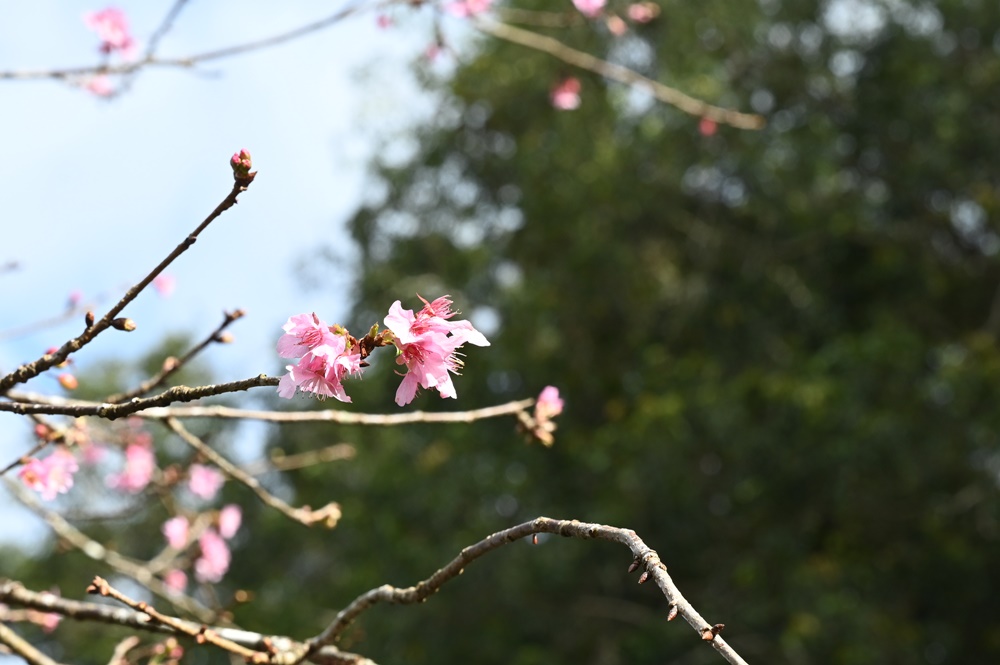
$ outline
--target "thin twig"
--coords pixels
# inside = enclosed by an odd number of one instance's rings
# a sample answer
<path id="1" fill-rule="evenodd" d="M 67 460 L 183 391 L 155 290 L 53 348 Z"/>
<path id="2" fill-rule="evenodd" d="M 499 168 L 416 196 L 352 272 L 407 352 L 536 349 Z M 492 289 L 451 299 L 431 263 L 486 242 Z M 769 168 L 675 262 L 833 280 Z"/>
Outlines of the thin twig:
<path id="1" fill-rule="evenodd" d="M 175 386 L 155 396 L 147 398 L 135 398 L 124 404 L 95 403 L 66 401 L 62 403 L 54 403 L 54 399 L 43 403 L 0 402 L 0 412 L 10 412 L 22 415 L 38 414 L 84 416 L 95 416 L 111 420 L 134 414 L 153 407 L 162 407 L 178 402 L 188 402 L 206 397 L 247 390 L 254 387 L 277 386 L 280 379 L 262 375 L 228 383 L 195 387 Z M 159 414 L 159 419 L 172 415 L 168 412 Z"/>
<path id="2" fill-rule="evenodd" d="M 231 324 L 245 315 L 245 311 L 238 309 L 231 312 L 224 312 L 224 320 L 218 327 L 201 342 L 186 353 L 180 358 L 175 360 L 167 365 L 158 373 L 135 388 L 126 392 L 112 395 L 105 399 L 107 403 L 116 404 L 125 402 L 133 398 L 141 396 L 162 385 L 165 380 L 184 366 L 194 357 L 209 345 L 216 342 L 222 343 L 221 333 Z"/>
<path id="3" fill-rule="evenodd" d="M 242 470 L 190 432 L 186 430 L 180 422 L 174 418 L 165 418 L 164 424 L 197 452 L 217 466 L 229 477 L 247 487 L 265 504 L 277 510 L 291 519 L 307 527 L 320 523 L 329 528 L 334 528 L 342 515 L 339 504 L 332 502 L 315 511 L 307 506 L 295 508 L 268 492 L 256 478 Z"/>
<path id="4" fill-rule="evenodd" d="M 178 257 L 193 245 L 199 235 L 207 226 L 224 212 L 236 204 L 238 195 L 246 190 L 253 178 L 236 180 L 231 191 L 226 197 L 193 232 L 189 235 L 141 281 L 129 289 L 119 302 L 99 321 L 88 326 L 81 335 L 67 342 L 53 354 L 47 354 L 32 363 L 23 365 L 0 379 L 0 396 L 14 385 L 25 382 L 52 367 L 62 363 L 70 354 L 79 350 L 102 332 L 112 326 L 112 322 L 125 307 L 133 300 L 167 267 Z"/>
<path id="5" fill-rule="evenodd" d="M 444 584 L 460 575 L 468 564 L 494 550 L 532 534 L 547 533 L 582 539 L 597 539 L 620 543 L 629 548 L 634 558 L 628 572 L 643 569 L 640 583 L 652 578 L 670 603 L 670 612 L 681 616 L 732 665 L 746 665 L 745 661 L 720 636 L 721 624 L 710 625 L 681 594 L 655 551 L 651 549 L 631 530 L 603 525 L 539 517 L 531 521 L 493 534 L 471 546 L 464 548 L 455 559 L 426 579 L 411 587 L 401 588 L 385 585 L 373 589 L 359 596 L 340 612 L 324 631 L 308 641 L 308 647 L 304 652 L 283 654 L 274 661 L 284 665 L 291 665 L 307 657 L 313 651 L 333 642 L 362 613 L 378 603 L 403 604 L 419 603 L 440 590 Z"/>
<path id="6" fill-rule="evenodd" d="M 23 504 L 44 520 L 60 538 L 90 558 L 104 563 L 114 570 L 135 580 L 157 595 L 202 621 L 210 622 L 216 618 L 215 613 L 191 598 L 168 587 L 151 572 L 148 567 L 137 561 L 106 547 L 90 538 L 70 524 L 58 514 L 43 507 L 32 494 L 10 479 L 3 478 L 6 488 Z"/>
<path id="7" fill-rule="evenodd" d="M 761 115 L 748 114 L 712 105 L 688 95 L 676 89 L 644 76 L 626 67 L 608 62 L 582 51 L 573 48 L 553 38 L 506 24 L 483 20 L 474 20 L 473 25 L 479 30 L 500 39 L 546 53 L 568 64 L 591 71 L 607 78 L 626 84 L 646 89 L 658 99 L 696 117 L 705 118 L 741 129 L 760 129 L 766 123 Z"/>
<path id="8" fill-rule="evenodd" d="M 38 611 L 55 613 L 77 621 L 89 621 L 114 625 L 132 629 L 169 635 L 183 635 L 202 628 L 202 624 L 171 617 L 175 621 L 184 624 L 183 632 L 169 626 L 153 621 L 147 613 L 110 605 L 77 601 L 58 597 L 50 593 L 30 591 L 17 581 L 0 578 L 0 603 L 30 608 Z M 284 651 L 292 648 L 299 643 L 289 637 L 268 635 L 234 628 L 213 626 L 211 630 L 223 638 L 254 650 L 268 649 L 267 644 L 271 644 L 273 648 Z M 331 645 L 316 654 L 312 661 L 329 665 L 374 665 L 371 661 L 359 655 L 341 651 Z"/>
<path id="9" fill-rule="evenodd" d="M 173 25 L 180 13 L 184 8 L 188 0 L 176 0 L 159 26 L 151 36 L 148 42 L 146 52 L 146 57 L 149 58 L 153 57 L 161 39 L 172 29 Z"/>
<path id="10" fill-rule="evenodd" d="M 3 644 L 10 648 L 12 652 L 18 655 L 31 665 L 58 665 L 57 661 L 50 658 L 37 649 L 10 628 L 4 624 L 0 622 L 0 644 Z"/>

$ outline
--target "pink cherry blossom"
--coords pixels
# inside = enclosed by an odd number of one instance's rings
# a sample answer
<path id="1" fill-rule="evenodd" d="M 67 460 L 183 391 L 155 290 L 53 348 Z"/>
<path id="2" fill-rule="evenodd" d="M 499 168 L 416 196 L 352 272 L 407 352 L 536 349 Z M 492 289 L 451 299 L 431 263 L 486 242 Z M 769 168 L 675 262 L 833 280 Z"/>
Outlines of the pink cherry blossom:
<path id="1" fill-rule="evenodd" d="M 175 289 L 176 285 L 176 279 L 172 274 L 162 273 L 153 279 L 152 284 L 154 288 L 160 296 L 167 298 L 171 296 Z"/>
<path id="2" fill-rule="evenodd" d="M 96 96 L 101 97 L 110 97 L 115 94 L 115 89 L 110 80 L 106 75 L 98 75 L 87 78 L 82 84 L 84 89 Z"/>
<path id="3" fill-rule="evenodd" d="M 299 358 L 321 345 L 336 346 L 338 337 L 331 331 L 330 326 L 320 319 L 316 313 L 291 316 L 282 328 L 285 332 L 278 341 L 277 348 L 280 357 L 287 358 Z"/>
<path id="4" fill-rule="evenodd" d="M 589 18 L 594 18 L 600 15 L 606 3 L 606 0 L 573 0 L 574 6 L 585 16 Z"/>
<path id="5" fill-rule="evenodd" d="M 182 592 L 186 589 L 188 581 L 187 575 L 184 571 L 177 569 L 171 569 L 164 574 L 164 584 L 169 588 L 175 591 Z"/>
<path id="6" fill-rule="evenodd" d="M 112 7 L 98 11 L 85 13 L 84 18 L 85 25 L 96 32 L 101 40 L 100 50 L 104 53 L 120 52 L 124 57 L 129 57 L 135 52 L 135 42 L 130 32 L 126 16 L 122 10 Z"/>
<path id="7" fill-rule="evenodd" d="M 111 488 L 125 491 L 134 494 L 142 491 L 149 483 L 156 468 L 156 458 L 147 437 L 136 438 L 136 440 L 125 448 L 125 467 L 121 473 L 109 475 L 106 479 L 106 485 Z"/>
<path id="8" fill-rule="evenodd" d="M 716 133 L 718 125 L 716 121 L 708 118 L 702 118 L 699 123 L 698 128 L 699 133 L 703 136 L 708 137 L 712 136 Z"/>
<path id="9" fill-rule="evenodd" d="M 391 17 L 385 14 L 379 14 L 376 18 L 376 25 L 381 29 L 387 29 L 393 25 L 393 21 Z"/>
<path id="10" fill-rule="evenodd" d="M 204 531 L 198 540 L 202 555 L 194 562 L 195 575 L 199 582 L 218 583 L 228 570 L 231 560 L 231 554 L 223 538 L 211 528 Z"/>
<path id="11" fill-rule="evenodd" d="M 554 86 L 550 92 L 550 98 L 553 107 L 559 110 L 575 110 L 580 106 L 581 102 L 580 91 L 581 93 L 581 82 L 575 77 L 567 77 Z"/>
<path id="12" fill-rule="evenodd" d="M 216 494 L 225 482 L 224 476 L 214 468 L 199 464 L 192 464 L 189 471 L 188 489 L 195 495 L 204 500 L 211 500 Z"/>
<path id="13" fill-rule="evenodd" d="M 176 516 L 169 519 L 163 524 L 161 529 L 166 539 L 169 546 L 174 549 L 181 550 L 187 546 L 189 535 L 189 522 L 187 518 L 183 516 Z"/>
<path id="14" fill-rule="evenodd" d="M 73 454 L 60 446 L 44 459 L 31 458 L 19 470 L 18 475 L 26 486 L 40 493 L 43 500 L 50 501 L 56 498 L 57 494 L 65 494 L 73 485 L 73 474 L 78 471 L 78 465 Z"/>
<path id="15" fill-rule="evenodd" d="M 541 392 L 537 399 L 535 406 L 535 414 L 536 419 L 550 419 L 558 415 L 562 412 L 564 404 L 556 387 L 552 386 L 546 386 Z"/>
<path id="16" fill-rule="evenodd" d="M 31 620 L 39 625 L 45 633 L 50 633 L 54 631 L 62 619 L 62 615 L 52 612 L 33 612 L 31 616 Z"/>
<path id="17" fill-rule="evenodd" d="M 449 3 L 444 6 L 445 11 L 459 18 L 467 18 L 476 16 L 489 10 L 494 0 L 459 0 Z"/>
<path id="18" fill-rule="evenodd" d="M 659 13 L 659 8 L 654 2 L 643 2 L 630 4 L 627 9 L 627 15 L 630 20 L 639 23 L 646 23 L 652 21 Z"/>
<path id="19" fill-rule="evenodd" d="M 314 334 L 323 336 L 327 343 L 321 343 L 310 350 L 295 364 L 286 366 L 288 373 L 281 378 L 278 388 L 278 395 L 289 399 L 294 396 L 297 388 L 307 392 L 311 392 L 321 397 L 333 397 L 348 404 L 352 401 L 343 388 L 342 381 L 350 375 L 359 375 L 362 369 L 360 352 L 358 348 L 347 349 L 347 341 L 344 336 L 330 333 L 328 337 L 317 329 Z M 311 337 L 306 343 L 293 346 L 294 340 L 288 344 L 287 349 L 303 348 L 313 341 Z M 283 352 L 279 339 L 279 353 Z"/>
<path id="20" fill-rule="evenodd" d="M 395 301 L 384 320 L 385 325 L 394 335 L 394 343 L 398 349 L 397 364 L 405 365 L 407 371 L 396 393 L 395 401 L 401 407 L 414 399 L 419 387 L 436 389 L 443 398 L 456 398 L 457 394 L 450 374 L 457 373 L 463 364 L 458 356 L 457 349 L 467 342 L 479 346 L 489 346 L 487 339 L 466 320 L 448 321 L 456 314 L 450 310 L 451 300 L 446 296 L 429 303 L 421 298 L 425 305 L 418 313 L 403 309 L 399 300 Z"/>
<path id="21" fill-rule="evenodd" d="M 220 510 L 218 521 L 218 527 L 220 535 L 225 539 L 231 539 L 237 532 L 241 524 L 242 518 L 241 508 L 235 504 L 228 504 Z"/>

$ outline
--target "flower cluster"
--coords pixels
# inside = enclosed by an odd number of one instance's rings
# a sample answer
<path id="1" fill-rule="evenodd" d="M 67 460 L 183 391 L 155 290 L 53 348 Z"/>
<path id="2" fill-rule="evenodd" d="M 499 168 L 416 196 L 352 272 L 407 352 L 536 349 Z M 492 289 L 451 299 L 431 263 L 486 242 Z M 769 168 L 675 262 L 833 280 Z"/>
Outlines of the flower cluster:
<path id="1" fill-rule="evenodd" d="M 101 52 L 106 54 L 119 53 L 125 57 L 130 57 L 134 54 L 136 43 L 130 32 L 127 19 L 124 12 L 117 8 L 109 7 L 102 10 L 88 13 L 84 15 L 84 21 L 87 27 L 96 32 L 101 41 L 99 48 Z"/>
<path id="2" fill-rule="evenodd" d="M 466 343 L 488 347 L 488 340 L 466 320 L 451 320 L 456 314 L 451 308 L 452 302 L 447 295 L 430 302 L 421 298 L 424 307 L 415 313 L 403 308 L 400 301 L 394 302 L 384 320 L 387 330 L 379 332 L 376 324 L 361 341 L 353 337 L 342 326 L 329 326 L 315 314 L 302 314 L 290 317 L 283 327 L 285 334 L 278 340 L 277 351 L 282 358 L 300 358 L 297 364 L 287 366 L 288 374 L 282 377 L 278 387 L 279 396 L 291 398 L 297 389 L 346 402 L 351 401 L 344 390 L 342 380 L 351 375 L 359 375 L 366 364 L 365 359 L 375 347 L 393 345 L 397 352 L 396 363 L 407 368 L 395 397 L 396 404 L 403 406 L 413 400 L 419 388 L 434 389 L 444 398 L 456 398 L 457 394 L 450 375 L 457 374 L 463 364 L 457 351 Z"/>
<path id="3" fill-rule="evenodd" d="M 74 455 L 64 447 L 58 447 L 53 452 L 43 459 L 31 458 L 21 467 L 18 474 L 24 484 L 28 487 L 40 493 L 43 499 L 47 501 L 55 499 L 58 494 L 65 494 L 73 485 L 73 477 L 79 468 Z"/>

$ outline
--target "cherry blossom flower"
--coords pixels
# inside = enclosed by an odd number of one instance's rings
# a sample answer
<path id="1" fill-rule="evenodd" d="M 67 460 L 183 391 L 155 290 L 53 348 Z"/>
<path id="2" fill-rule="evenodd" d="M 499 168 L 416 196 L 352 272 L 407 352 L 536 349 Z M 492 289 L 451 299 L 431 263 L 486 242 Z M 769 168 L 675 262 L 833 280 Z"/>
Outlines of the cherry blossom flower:
<path id="1" fill-rule="evenodd" d="M 703 118 L 699 121 L 698 130 L 701 135 L 707 137 L 713 136 L 716 132 L 718 126 L 716 121 L 708 118 Z"/>
<path id="2" fill-rule="evenodd" d="M 147 438 L 143 437 L 128 445 L 125 451 L 125 467 L 121 473 L 109 475 L 106 479 L 106 484 L 109 488 L 121 490 L 134 494 L 142 491 L 150 482 L 156 467 L 155 455 Z"/>
<path id="3" fill-rule="evenodd" d="M 60 446 L 44 459 L 31 458 L 19 470 L 18 475 L 26 486 L 40 493 L 43 500 L 50 501 L 56 498 L 57 494 L 65 494 L 73 485 L 73 474 L 77 472 L 79 467 L 73 454 Z"/>
<path id="4" fill-rule="evenodd" d="M 114 7 L 109 7 L 99 11 L 85 13 L 84 18 L 85 25 L 96 32 L 101 40 L 100 51 L 108 54 L 119 51 L 124 57 L 131 57 L 135 50 L 135 41 L 131 35 L 126 17 L 123 11 Z"/>
<path id="5" fill-rule="evenodd" d="M 444 6 L 445 11 L 459 18 L 467 18 L 476 16 L 489 10 L 494 0 L 459 0 L 449 3 Z"/>
<path id="6" fill-rule="evenodd" d="M 115 89 L 109 77 L 105 75 L 98 75 L 87 78 L 82 84 L 82 87 L 89 92 L 98 97 L 110 97 L 114 95 Z"/>
<path id="7" fill-rule="evenodd" d="M 218 527 L 220 535 L 227 540 L 232 538 L 237 532 L 241 524 L 242 518 L 241 508 L 235 504 L 228 504 L 220 510 L 218 521 Z"/>
<path id="8" fill-rule="evenodd" d="M 218 583 L 228 570 L 231 560 L 231 554 L 223 538 L 214 530 L 210 528 L 204 531 L 198 540 L 202 555 L 194 562 L 195 575 L 199 582 Z"/>
<path id="9" fill-rule="evenodd" d="M 600 15 L 606 3 L 606 0 L 573 0 L 574 6 L 585 16 L 589 18 L 594 18 Z"/>
<path id="10" fill-rule="evenodd" d="M 195 495 L 204 500 L 211 500 L 216 494 L 225 482 L 224 476 L 214 468 L 199 464 L 192 464 L 189 471 L 188 489 Z"/>
<path id="11" fill-rule="evenodd" d="M 393 21 L 391 17 L 385 14 L 379 14 L 376 18 L 376 24 L 378 28 L 383 29 L 387 29 L 393 25 Z"/>
<path id="12" fill-rule="evenodd" d="M 627 15 L 629 19 L 637 23 L 647 23 L 653 20 L 659 13 L 660 7 L 652 2 L 631 3 L 627 9 Z"/>
<path id="13" fill-rule="evenodd" d="M 291 316 L 282 328 L 285 332 L 278 341 L 277 348 L 280 357 L 287 358 L 298 358 L 322 345 L 335 346 L 338 342 L 329 325 L 320 319 L 316 313 Z"/>
<path id="14" fill-rule="evenodd" d="M 451 300 L 446 296 L 429 303 L 422 299 L 426 306 L 418 312 L 403 309 L 399 300 L 395 301 L 384 320 L 385 325 L 394 335 L 393 341 L 398 350 L 397 364 L 406 365 L 407 371 L 396 393 L 395 401 L 401 407 L 413 400 L 419 387 L 437 389 L 442 398 L 456 398 L 457 396 L 450 374 L 457 373 L 463 364 L 456 351 L 466 342 L 479 346 L 489 346 L 487 339 L 466 320 L 447 321 L 456 314 L 450 310 Z"/>
<path id="15" fill-rule="evenodd" d="M 177 569 L 171 569 L 164 574 L 164 584 L 169 588 L 174 591 L 181 593 L 186 589 L 188 581 L 187 575 L 184 571 Z"/>
<path id="16" fill-rule="evenodd" d="M 580 106 L 581 102 L 580 92 L 581 90 L 581 82 L 575 77 L 567 77 L 554 86 L 550 92 L 550 99 L 553 107 L 559 110 L 575 110 Z"/>
<path id="17" fill-rule="evenodd" d="M 169 519 L 163 524 L 161 529 L 166 539 L 169 546 L 174 549 L 181 550 L 187 546 L 189 535 L 189 522 L 187 518 L 183 516 L 176 516 Z"/>

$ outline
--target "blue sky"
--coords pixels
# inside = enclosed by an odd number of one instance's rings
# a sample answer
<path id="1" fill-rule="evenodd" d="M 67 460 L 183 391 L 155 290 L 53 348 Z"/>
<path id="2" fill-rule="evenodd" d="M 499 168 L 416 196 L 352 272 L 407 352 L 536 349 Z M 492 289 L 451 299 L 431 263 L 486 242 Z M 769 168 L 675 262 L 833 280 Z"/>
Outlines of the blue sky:
<path id="1" fill-rule="evenodd" d="M 108 332 L 74 357 L 81 371 L 108 358 L 135 358 L 156 344 L 165 332 L 184 330 L 199 338 L 220 323 L 223 309 L 245 308 L 248 316 L 232 328 L 235 344 L 213 347 L 207 357 L 221 381 L 281 371 L 273 346 L 288 315 L 313 310 L 333 323 L 345 316 L 346 299 L 336 295 L 350 283 L 350 275 L 327 268 L 319 272 L 325 288 L 310 291 L 297 276 L 296 265 L 324 245 L 352 253 L 343 224 L 368 187 L 367 165 L 380 139 L 399 133 L 433 107 L 409 75 L 409 65 L 430 40 L 426 18 L 400 16 L 397 27 L 378 29 L 371 11 L 286 45 L 208 63 L 197 70 L 149 69 L 137 78 L 129 93 L 107 102 L 61 82 L 0 80 L 0 265 L 16 260 L 21 268 L 0 275 L 0 332 L 61 313 L 72 290 L 80 290 L 88 302 L 105 294 L 95 311 L 99 315 L 174 248 L 227 195 L 233 181 L 227 159 L 239 148 L 250 149 L 259 177 L 238 204 L 214 223 L 168 271 L 176 278 L 176 289 L 169 299 L 147 291 L 124 312 L 139 324 L 134 333 Z M 28 70 L 97 64 L 97 37 L 83 25 L 82 14 L 105 5 L 62 0 L 30 3 L 0 2 L 0 70 Z M 342 6 L 311 2 L 253 3 L 231 2 L 190 2 L 159 49 L 162 56 L 181 56 L 262 38 L 321 19 Z M 0 342 L 0 374 L 79 333 L 83 320 Z M 140 42 L 152 34 L 172 2 L 117 2 L 129 16 L 133 32 Z M 0 465 L 25 452 L 29 423 L 0 413 Z M 0 540 L 21 540 L 20 532 L 0 499 Z M 27 386 L 37 391 L 60 392 L 53 378 L 42 375 Z"/>

